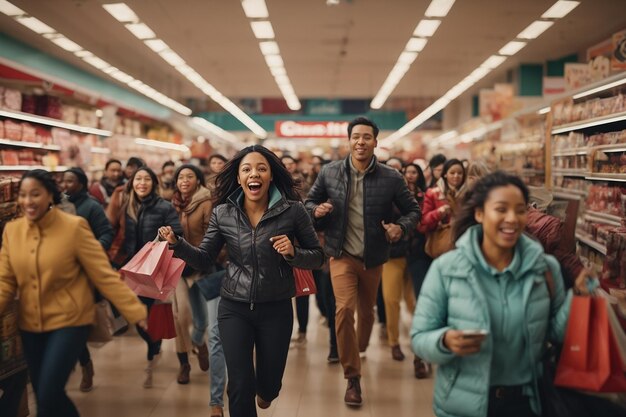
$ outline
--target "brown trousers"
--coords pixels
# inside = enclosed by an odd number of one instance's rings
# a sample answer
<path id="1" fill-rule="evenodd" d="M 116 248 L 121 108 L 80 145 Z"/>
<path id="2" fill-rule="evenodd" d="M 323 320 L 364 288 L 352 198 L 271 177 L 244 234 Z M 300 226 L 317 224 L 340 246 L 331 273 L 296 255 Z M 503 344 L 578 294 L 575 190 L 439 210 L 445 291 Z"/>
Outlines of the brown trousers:
<path id="1" fill-rule="evenodd" d="M 344 372 L 345 378 L 361 377 L 361 365 L 359 352 L 365 352 L 368 346 L 375 318 L 373 307 L 376 303 L 377 293 L 381 281 L 382 265 L 366 270 L 362 260 L 349 255 L 345 255 L 340 258 L 330 258 L 330 265 L 331 279 L 336 302 L 336 330 L 338 353 Z M 358 324 L 355 332 L 355 312 L 358 312 Z"/>

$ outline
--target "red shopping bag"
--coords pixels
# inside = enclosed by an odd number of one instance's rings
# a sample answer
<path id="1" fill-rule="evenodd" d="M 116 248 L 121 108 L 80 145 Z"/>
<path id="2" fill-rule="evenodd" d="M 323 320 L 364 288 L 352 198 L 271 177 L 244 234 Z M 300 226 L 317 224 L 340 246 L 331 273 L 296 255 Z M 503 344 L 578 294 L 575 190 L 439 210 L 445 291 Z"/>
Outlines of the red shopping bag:
<path id="1" fill-rule="evenodd" d="M 626 392 L 626 379 L 622 370 L 623 365 L 619 350 L 609 321 L 606 300 L 600 297 L 574 297 L 572 304 L 563 347 L 557 369 L 554 384 L 558 386 L 597 392 Z"/>
<path id="2" fill-rule="evenodd" d="M 293 273 L 295 281 L 296 291 L 296 297 L 315 294 L 317 293 L 317 289 L 315 283 L 312 272 L 311 270 L 306 270 L 294 267 L 293 269 Z"/>
<path id="3" fill-rule="evenodd" d="M 167 242 L 148 242 L 120 271 L 124 277 L 129 287 L 138 295 L 152 298 L 160 300 L 166 300 L 175 289 L 180 278 L 185 265 L 184 261 L 173 257 L 173 251 L 167 248 Z"/>
<path id="4" fill-rule="evenodd" d="M 172 307 L 171 303 L 161 303 L 155 302 L 150 309 L 150 312 L 148 318 L 148 329 L 147 331 L 152 341 L 156 341 L 164 339 L 171 339 L 176 337 L 176 333 Z"/>

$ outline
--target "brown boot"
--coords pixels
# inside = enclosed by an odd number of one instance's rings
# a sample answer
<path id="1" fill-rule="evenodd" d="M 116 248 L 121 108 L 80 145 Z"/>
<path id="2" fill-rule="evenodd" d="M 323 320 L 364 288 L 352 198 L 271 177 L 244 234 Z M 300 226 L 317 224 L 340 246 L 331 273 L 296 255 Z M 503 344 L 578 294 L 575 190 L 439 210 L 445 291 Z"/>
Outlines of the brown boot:
<path id="1" fill-rule="evenodd" d="M 360 383 L 360 377 L 355 377 L 350 379 L 349 377 L 347 387 L 344 398 L 345 403 L 350 406 L 362 406 L 362 399 Z"/>
<path id="2" fill-rule="evenodd" d="M 267 401 L 263 399 L 262 399 L 258 394 L 256 398 L 257 400 L 257 405 L 262 409 L 266 409 L 270 407 L 271 405 L 271 401 Z"/>
<path id="3" fill-rule="evenodd" d="M 81 366 L 82 372 L 82 379 L 79 388 L 81 392 L 90 392 L 93 388 L 93 381 L 94 373 L 93 364 L 90 360 L 85 366 Z"/>
<path id="4" fill-rule="evenodd" d="M 392 346 L 391 353 L 393 360 L 399 361 L 403 361 L 405 358 L 405 356 L 401 350 L 400 346 L 398 345 Z"/>
<path id="5" fill-rule="evenodd" d="M 415 378 L 419 379 L 423 379 L 428 377 L 430 374 L 430 365 L 417 356 L 416 355 L 413 362 L 414 368 Z"/>
<path id="6" fill-rule="evenodd" d="M 179 372 L 177 379 L 178 384 L 188 384 L 190 381 L 190 371 L 191 367 L 190 366 L 187 362 L 186 364 L 182 364 L 180 367 Z"/>
<path id="7" fill-rule="evenodd" d="M 209 356 L 208 349 L 206 343 L 201 344 L 203 345 L 198 346 L 194 346 L 192 352 L 197 355 L 199 366 L 202 371 L 208 371 L 209 367 Z"/>
<path id="8" fill-rule="evenodd" d="M 224 417 L 223 408 L 223 407 L 216 405 L 215 405 L 211 407 L 211 412 L 210 417 Z"/>

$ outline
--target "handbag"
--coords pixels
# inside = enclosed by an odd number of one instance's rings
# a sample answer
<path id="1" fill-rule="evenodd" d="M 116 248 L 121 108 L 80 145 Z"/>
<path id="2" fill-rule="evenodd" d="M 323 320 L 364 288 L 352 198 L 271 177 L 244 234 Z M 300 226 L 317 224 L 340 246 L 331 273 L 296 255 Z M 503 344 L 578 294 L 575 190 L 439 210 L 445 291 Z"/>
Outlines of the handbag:
<path id="1" fill-rule="evenodd" d="M 156 301 L 150 309 L 148 317 L 148 328 L 147 332 L 153 342 L 164 339 L 171 339 L 176 337 L 176 333 L 173 312 L 171 303 L 164 303 Z"/>
<path id="2" fill-rule="evenodd" d="M 307 270 L 294 267 L 293 269 L 293 273 L 295 281 L 296 291 L 296 297 L 315 294 L 317 293 L 317 289 L 315 283 L 313 275 L 311 270 Z"/>
<path id="3" fill-rule="evenodd" d="M 91 328 L 87 341 L 102 344 L 106 343 L 112 340 L 114 332 L 113 315 L 109 302 L 103 299 L 95 304 L 95 321 Z"/>
<path id="4" fill-rule="evenodd" d="M 435 231 L 428 234 L 425 246 L 425 251 L 427 255 L 434 259 L 447 252 L 454 249 L 454 243 L 452 239 L 452 229 L 450 224 L 440 224 Z"/>

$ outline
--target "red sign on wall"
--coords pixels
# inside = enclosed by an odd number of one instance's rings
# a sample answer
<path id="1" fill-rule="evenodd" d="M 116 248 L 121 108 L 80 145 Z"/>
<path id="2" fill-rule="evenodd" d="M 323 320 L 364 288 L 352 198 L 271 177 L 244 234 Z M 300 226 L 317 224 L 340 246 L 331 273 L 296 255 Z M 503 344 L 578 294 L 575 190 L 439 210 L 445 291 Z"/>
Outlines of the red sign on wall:
<path id="1" fill-rule="evenodd" d="M 347 137 L 348 122 L 334 121 L 275 121 L 275 132 L 278 137 L 293 138 L 330 138 Z"/>

